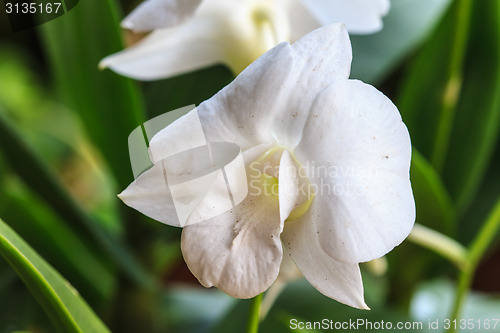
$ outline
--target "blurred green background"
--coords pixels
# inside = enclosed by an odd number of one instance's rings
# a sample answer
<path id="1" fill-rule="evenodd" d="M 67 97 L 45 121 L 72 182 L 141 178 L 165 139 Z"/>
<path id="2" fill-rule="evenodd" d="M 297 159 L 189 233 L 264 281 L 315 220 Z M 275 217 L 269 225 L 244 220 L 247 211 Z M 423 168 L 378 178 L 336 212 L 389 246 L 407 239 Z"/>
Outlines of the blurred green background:
<path id="1" fill-rule="evenodd" d="M 123 205 L 115 196 L 133 180 L 126 139 L 131 131 L 148 119 L 174 109 L 206 100 L 234 79 L 230 71 L 220 65 L 170 79 L 148 82 L 137 82 L 97 68 L 100 59 L 125 47 L 119 21 L 139 3 L 133 0 L 81 0 L 71 11 L 56 19 L 32 29 L 12 33 L 4 10 L 0 15 L 0 332 L 79 332 L 238 332 L 244 329 L 249 307 L 248 300 L 235 300 L 214 289 L 203 289 L 185 266 L 180 251 L 180 229 L 159 224 Z M 286 286 L 260 327 L 262 332 L 290 332 L 290 318 L 306 321 L 328 319 L 336 321 L 363 318 L 373 321 L 423 321 L 423 331 L 429 331 L 428 320 L 451 318 L 456 296 L 472 287 L 461 308 L 461 318 L 500 319 L 500 242 L 498 238 L 500 186 L 500 148 L 498 137 L 500 118 L 500 0 L 391 0 L 392 9 L 384 21 L 384 30 L 374 35 L 352 37 L 354 59 L 351 76 L 374 85 L 394 101 L 408 126 L 414 147 L 411 176 L 417 208 L 417 222 L 457 241 L 468 249 L 467 259 L 471 267 L 460 268 L 436 252 L 408 240 L 387 255 L 388 271 L 379 272 L 366 263 L 362 267 L 366 298 L 371 312 L 352 309 L 322 295 L 302 279 Z M 500 332 L 500 324 L 486 331 Z"/>

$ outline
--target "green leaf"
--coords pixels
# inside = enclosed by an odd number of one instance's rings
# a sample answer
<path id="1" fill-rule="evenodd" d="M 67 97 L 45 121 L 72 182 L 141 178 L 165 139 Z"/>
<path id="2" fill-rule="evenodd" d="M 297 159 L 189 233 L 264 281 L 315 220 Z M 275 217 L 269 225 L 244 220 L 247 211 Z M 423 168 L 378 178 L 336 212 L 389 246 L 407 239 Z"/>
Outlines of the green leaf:
<path id="1" fill-rule="evenodd" d="M 193 104 L 197 105 L 216 94 L 221 89 L 232 81 L 234 78 L 233 74 L 224 66 L 214 66 L 183 75 L 172 78 L 148 82 L 144 82 L 144 93 L 147 104 L 147 108 L 149 119 L 169 111 Z"/>
<path id="2" fill-rule="evenodd" d="M 462 96 L 457 112 L 451 136 L 448 154 L 443 171 L 443 180 L 448 188 L 461 213 L 467 208 L 477 192 L 479 185 L 483 179 L 497 141 L 500 128 L 500 7 L 499 1 L 481 0 L 475 0 L 474 6 L 472 26 L 463 83 Z"/>
<path id="3" fill-rule="evenodd" d="M 68 13 L 57 19 L 42 25 L 39 30 L 44 47 L 52 68 L 56 85 L 66 103 L 80 115 L 93 142 L 101 151 L 103 156 L 108 162 L 120 186 L 124 189 L 133 179 L 128 152 L 127 139 L 131 131 L 144 122 L 141 98 L 135 83 L 110 71 L 99 71 L 97 65 L 102 58 L 123 48 L 118 21 L 116 4 L 114 0 L 84 0 Z"/>
<path id="4" fill-rule="evenodd" d="M 22 134 L 23 139 L 41 158 L 49 166 L 54 170 L 60 170 L 58 176 L 62 179 L 68 180 L 68 171 L 71 176 L 71 190 L 78 190 L 78 199 L 90 214 L 99 214 L 101 225 L 105 225 L 108 230 L 118 232 L 121 227 L 121 223 L 116 217 L 116 192 L 114 179 L 103 168 L 102 159 L 95 159 L 95 151 L 85 134 L 80 121 L 76 114 L 54 100 L 50 91 L 40 82 L 40 78 L 30 67 L 31 62 L 25 59 L 26 55 L 18 50 L 0 45 L 0 76 L 4 81 L 10 83 L 0 88 L 0 104 L 5 104 L 6 118 L 10 119 L 18 132 Z M 84 191 L 80 185 L 84 185 Z"/>
<path id="5" fill-rule="evenodd" d="M 34 296 L 44 309 L 58 331 L 65 333 L 76 332 L 110 332 L 106 327 L 78 294 L 76 290 L 48 264 L 27 244 L 9 227 L 0 219 L 0 253 L 11 266 L 15 269 L 17 273 L 23 280 Z"/>
<path id="6" fill-rule="evenodd" d="M 71 280 L 91 304 L 101 304 L 110 299 L 114 290 L 115 279 L 111 267 L 102 260 L 102 254 L 87 245 L 91 240 L 75 233 L 49 209 L 25 188 L 20 184 L 11 179 L 3 184 L 7 193 L 4 199 L 5 207 L 0 208 L 0 215 L 10 222 L 10 226 L 59 271 Z"/>
<path id="7" fill-rule="evenodd" d="M 450 80 L 450 61 L 457 58 L 452 42 L 457 25 L 456 20 L 458 6 L 453 6 L 439 26 L 435 33 L 411 65 L 401 91 L 398 106 L 409 129 L 413 144 L 438 170 L 459 214 L 463 213 L 474 196 L 487 168 L 497 138 L 500 125 L 500 67 L 498 60 L 500 56 L 500 34 L 499 5 L 498 1 L 480 0 L 473 2 L 470 36 L 463 71 L 463 79 Z M 443 107 L 453 95 L 460 92 L 458 104 L 449 115 Z M 435 148 L 441 146 L 440 150 Z"/>
<path id="8" fill-rule="evenodd" d="M 449 235 L 452 231 L 452 225 L 455 216 L 453 204 L 450 197 L 439 176 L 431 164 L 415 149 L 413 149 L 412 156 L 412 162 L 410 172 L 410 176 L 416 207 L 416 220 L 417 222 Z"/>
<path id="9" fill-rule="evenodd" d="M 448 77 L 447 69 L 452 50 L 452 40 L 455 6 L 452 6 L 433 34 L 411 64 L 402 85 L 397 105 L 409 130 L 413 146 L 429 161 L 432 155 L 441 115 L 440 110 L 443 94 Z"/>
<path id="10" fill-rule="evenodd" d="M 6 332 L 13 333 L 15 329 L 19 330 L 48 332 L 53 330 L 53 326 L 44 312 L 39 303 L 35 300 L 30 292 L 25 286 L 14 270 L 0 255 L 0 293 L 1 297 L 0 308 L 0 332 Z"/>
<path id="11" fill-rule="evenodd" d="M 429 35 L 450 4 L 452 0 L 392 0 L 389 14 L 383 19 L 384 27 L 380 32 L 372 35 L 355 35 L 351 36 L 353 51 L 353 57 L 351 77 L 374 83 L 382 81 L 393 69 Z"/>
<path id="12" fill-rule="evenodd" d="M 485 176 L 479 189 L 466 214 L 461 218 L 459 226 L 459 239 L 464 244 L 469 244 L 482 227 L 480 221 L 486 220 L 499 194 L 500 184 L 500 168 L 498 167 L 500 164 L 500 145 L 497 144 L 496 151 L 490 164 L 489 169 Z"/>
<path id="13" fill-rule="evenodd" d="M 21 136 L 0 112 L 0 147 L 4 159 L 32 190 L 39 194 L 45 201 L 63 220 L 68 221 L 75 232 L 82 232 L 93 238 L 111 259 L 115 260 L 132 279 L 144 285 L 149 284 L 150 280 L 148 276 L 137 263 L 135 259 L 119 240 L 113 237 L 85 213 L 59 182 L 55 175 L 41 160 L 34 151 L 27 146 Z"/>

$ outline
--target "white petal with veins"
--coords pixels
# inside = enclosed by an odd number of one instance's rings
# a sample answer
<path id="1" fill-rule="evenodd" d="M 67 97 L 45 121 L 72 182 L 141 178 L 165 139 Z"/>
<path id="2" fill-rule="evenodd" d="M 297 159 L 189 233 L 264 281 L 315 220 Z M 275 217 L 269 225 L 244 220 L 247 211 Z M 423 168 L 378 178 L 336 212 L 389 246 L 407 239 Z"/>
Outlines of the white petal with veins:
<path id="1" fill-rule="evenodd" d="M 276 112 L 280 112 L 283 101 L 283 91 L 285 90 L 292 64 L 291 46 L 283 42 L 265 54 L 245 69 L 231 84 L 227 86 L 210 99 L 202 103 L 198 108 L 200 117 L 207 140 L 214 141 L 224 141 L 236 143 L 244 150 L 263 143 L 273 143 L 273 138 L 269 128 Z"/>
<path id="2" fill-rule="evenodd" d="M 234 142 L 241 146 L 243 150 L 263 142 L 273 142 L 293 148 L 301 138 L 298 136 L 308 118 L 308 112 L 317 95 L 335 79 L 348 79 L 352 54 L 347 33 L 342 25 L 333 25 L 327 27 L 323 27 L 309 34 L 291 46 L 283 43 L 270 50 L 241 73 L 234 81 L 209 100 L 204 102 L 198 107 L 200 119 L 208 140 Z"/>
<path id="3" fill-rule="evenodd" d="M 143 214 L 163 223 L 171 225 L 179 225 L 179 221 L 177 215 L 173 202 L 163 171 L 163 165 L 157 164 L 145 172 L 141 175 L 124 190 L 119 196 L 122 201 L 129 206 L 137 210 Z"/>
<path id="4" fill-rule="evenodd" d="M 361 309 L 368 309 L 364 301 L 363 292 L 363 286 L 359 269 L 358 264 L 353 264 L 340 262 L 330 257 L 319 245 L 318 232 L 314 225 L 314 220 L 318 218 L 313 213 L 309 213 L 301 218 L 286 222 L 286 227 L 282 235 L 282 240 L 290 255 L 302 273 L 311 284 L 319 291 L 323 294 L 340 302 Z"/>
<path id="5" fill-rule="evenodd" d="M 219 215 L 231 209 L 245 198 L 248 192 L 243 155 L 236 144 L 226 143 L 212 143 L 175 154 L 155 163 L 153 167 L 146 171 L 119 196 L 126 204 L 164 223 L 175 226 L 183 226 L 198 223 Z"/>
<path id="6" fill-rule="evenodd" d="M 388 98 L 371 86 L 355 80 L 336 81 L 320 94 L 311 110 L 311 116 L 303 131 L 302 140 L 295 150 L 298 160 L 315 162 L 315 174 L 310 177 L 311 182 L 316 184 L 320 191 L 313 201 L 322 203 L 314 205 L 314 214 L 321 216 L 321 223 L 318 223 L 319 239 L 324 250 L 337 260 L 353 263 L 368 261 L 382 256 L 399 244 L 409 234 L 415 219 L 415 207 L 409 177 L 411 146 L 409 135 L 397 109 Z"/>
<path id="7" fill-rule="evenodd" d="M 110 68 L 120 74 L 142 80 L 153 80 L 177 75 L 222 62 L 224 58 L 222 51 L 214 41 L 214 37 L 217 27 L 213 20 L 201 20 L 191 21 L 176 28 L 166 28 L 156 30 L 132 47 L 104 58 L 99 64 L 99 68 Z"/>
<path id="8" fill-rule="evenodd" d="M 251 298 L 265 291 L 277 278 L 282 258 L 282 250 L 280 236 L 283 225 L 280 221 L 278 197 L 270 195 L 256 195 L 250 192 L 246 199 L 230 211 L 202 223 L 186 226 L 183 231 L 181 245 L 184 258 L 190 270 L 205 287 L 216 286 L 231 296 L 239 298 Z"/>
<path id="9" fill-rule="evenodd" d="M 349 37 L 343 25 L 338 24 L 320 28 L 310 33 L 292 45 L 293 65 L 286 81 L 282 83 L 283 89 L 281 100 L 280 111 L 276 113 L 272 122 L 271 130 L 274 138 L 278 143 L 293 149 L 300 140 L 300 134 L 310 115 L 311 106 L 320 92 L 331 84 L 332 80 L 345 79 L 349 77 L 352 54 Z M 280 94 L 281 85 L 274 89 Z"/>

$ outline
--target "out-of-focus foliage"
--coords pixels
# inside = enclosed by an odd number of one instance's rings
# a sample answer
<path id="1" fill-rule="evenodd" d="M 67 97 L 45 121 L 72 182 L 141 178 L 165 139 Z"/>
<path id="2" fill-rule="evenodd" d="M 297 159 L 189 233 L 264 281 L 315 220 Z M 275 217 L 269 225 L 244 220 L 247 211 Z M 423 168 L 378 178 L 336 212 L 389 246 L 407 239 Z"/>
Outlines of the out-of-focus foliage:
<path id="1" fill-rule="evenodd" d="M 498 60 L 500 56 L 500 34 L 499 3 L 495 1 L 474 1 L 468 51 L 466 55 L 463 77 L 459 77 L 449 82 L 449 60 L 454 49 L 450 44 L 453 40 L 454 22 L 457 6 L 454 6 L 436 32 L 430 39 L 411 66 L 401 92 L 399 106 L 410 132 L 414 146 L 422 152 L 438 170 L 459 212 L 463 213 L 476 192 L 491 158 L 497 139 L 500 120 L 500 65 Z M 441 105 L 454 96 L 459 93 L 457 108 L 450 116 L 444 114 Z M 442 140 L 447 140 L 441 156 L 434 156 L 437 148 Z M 449 139 L 440 134 L 440 126 L 450 128 Z M 444 159 L 443 165 L 436 165 L 438 159 Z"/>
<path id="2" fill-rule="evenodd" d="M 410 312 L 415 319 L 428 323 L 429 319 L 432 318 L 432 322 L 438 321 L 442 328 L 452 308 L 454 293 L 456 286 L 448 281 L 439 279 L 430 282 L 422 283 L 417 290 L 410 306 Z M 459 322 L 458 325 L 465 325 L 466 329 L 463 331 L 481 331 L 500 332 L 500 320 L 498 320 L 498 313 L 500 313 L 500 299 L 481 293 L 472 293 L 468 298 L 465 304 L 463 317 L 465 321 Z M 434 331 L 427 326 L 422 332 L 431 332 Z"/>
<path id="3" fill-rule="evenodd" d="M 353 51 L 353 59 L 351 77 L 367 82 L 378 83 L 390 74 L 410 52 L 414 51 L 427 36 L 431 33 L 450 4 L 452 0 L 396 0 L 391 2 L 391 9 L 388 15 L 384 19 L 384 29 L 373 35 L 351 36 Z"/>
<path id="4" fill-rule="evenodd" d="M 414 148 L 412 155 L 412 163 L 410 171 L 410 175 L 412 182 L 412 187 L 416 203 L 417 211 L 416 220 L 421 224 L 426 225 L 446 234 L 451 234 L 453 229 L 454 209 L 453 204 L 446 189 L 437 173 L 430 163 Z"/>
<path id="5" fill-rule="evenodd" d="M 132 81 L 108 71 L 98 71 L 97 63 L 105 56 L 123 48 L 118 23 L 118 10 L 114 0 L 88 0 L 79 2 L 77 7 L 62 18 L 46 23 L 40 27 L 40 36 L 54 75 L 56 86 L 64 100 L 80 117 L 86 127 L 87 132 L 96 146 L 98 146 L 103 158 L 108 162 L 118 183 L 122 187 L 130 182 L 128 147 L 123 145 L 131 131 L 145 120 L 142 111 L 142 102 L 136 86 Z"/>
<path id="6" fill-rule="evenodd" d="M 95 325 L 104 331 L 100 318 L 110 330 L 118 332 L 234 332 L 242 330 L 248 317 L 249 301 L 231 299 L 217 290 L 202 290 L 183 263 L 179 248 L 180 231 L 149 220 L 120 203 L 115 195 L 133 180 L 127 148 L 127 135 L 145 120 L 185 105 L 197 104 L 210 97 L 233 79 L 231 73 L 221 65 L 165 80 L 137 83 L 109 71 L 98 71 L 98 60 L 123 48 L 119 26 L 123 10 L 128 11 L 141 1 L 82 0 L 69 13 L 34 30 L 14 34 L 2 33 L 0 41 L 0 216 L 10 227 L 0 222 L 1 253 L 16 270 L 0 259 L 0 332 L 20 331 L 51 332 L 58 328 L 67 333 L 78 324 L 83 332 L 99 331 L 86 325 Z M 500 194 L 500 148 L 498 137 L 500 119 L 500 1 L 477 0 L 471 1 L 470 22 L 457 22 L 457 12 L 468 0 L 391 0 L 392 7 L 381 32 L 374 35 L 352 37 L 353 53 L 352 77 L 375 83 L 394 100 L 408 126 L 414 147 L 411 176 L 417 209 L 417 222 L 468 245 L 478 233 Z M 290 332 L 290 319 L 347 321 L 360 318 L 372 321 L 422 321 L 443 319 L 450 315 L 456 267 L 437 254 L 406 241 L 387 256 L 389 270 L 379 277 L 365 264 L 362 270 L 369 312 L 349 308 L 323 296 L 303 280 L 290 284 L 279 296 L 261 326 L 261 332 Z M 498 313 L 499 297 L 473 295 L 465 305 L 464 315 L 478 319 Z M 489 249 L 490 262 L 498 264 L 498 238 Z M 456 47 L 458 26 L 467 32 L 462 51 Z M 50 265 L 79 291 L 79 298 Z M 0 27 L 7 27 L 5 17 L 0 14 Z M 492 272 L 492 267 L 481 267 L 479 272 Z M 87 307 L 80 298 L 84 298 L 93 309 Z M 478 275 L 477 281 L 488 280 Z M 474 287 L 486 288 L 477 282 Z"/>

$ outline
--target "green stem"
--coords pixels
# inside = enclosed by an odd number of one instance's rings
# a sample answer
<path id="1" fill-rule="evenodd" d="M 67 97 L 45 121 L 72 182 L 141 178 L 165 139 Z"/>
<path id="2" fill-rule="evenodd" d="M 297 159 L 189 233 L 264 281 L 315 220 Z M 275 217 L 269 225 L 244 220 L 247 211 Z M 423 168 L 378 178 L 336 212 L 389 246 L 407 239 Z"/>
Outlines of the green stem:
<path id="1" fill-rule="evenodd" d="M 260 319 L 260 308 L 263 294 L 259 294 L 251 300 L 248 323 L 247 328 L 247 333 L 257 333 L 258 331 Z"/>
<path id="2" fill-rule="evenodd" d="M 469 267 L 469 263 L 467 249 L 459 243 L 445 235 L 426 227 L 416 223 L 413 229 L 407 239 L 418 245 L 429 249 L 439 254 L 454 263 L 460 270 L 464 271 Z"/>
<path id="3" fill-rule="evenodd" d="M 462 83 L 462 73 L 466 52 L 469 30 L 472 5 L 473 0 L 456 0 L 456 13 L 452 39 L 452 51 L 447 72 L 447 80 L 444 88 L 443 97 L 441 103 L 440 117 L 434 143 L 434 148 L 431 158 L 432 163 L 438 172 L 442 170 L 448 147 L 457 104 L 459 99 Z"/>
<path id="4" fill-rule="evenodd" d="M 287 283 L 282 281 L 276 280 L 273 284 L 267 291 L 265 296 L 263 299 L 259 313 L 259 319 L 260 321 L 264 320 L 271 309 L 274 303 L 284 289 L 287 285 Z"/>
<path id="5" fill-rule="evenodd" d="M 500 228 L 500 198 L 499 198 L 490 214 L 484 223 L 482 228 L 472 243 L 469 250 L 468 255 L 469 266 L 460 275 L 458 287 L 456 292 L 454 306 L 451 318 L 456 320 L 460 316 L 464 301 L 472 283 L 475 271 L 481 259 L 493 240 Z M 455 328 L 451 327 L 447 332 L 456 332 Z"/>

